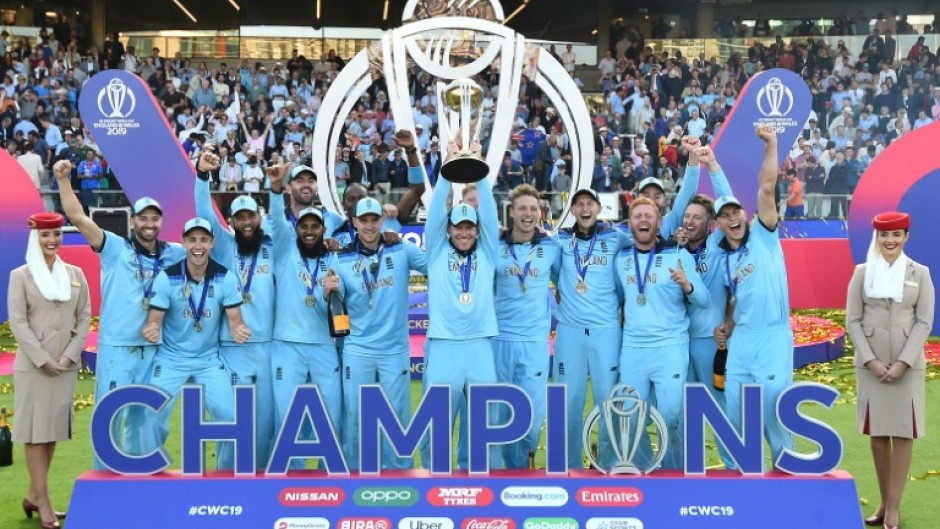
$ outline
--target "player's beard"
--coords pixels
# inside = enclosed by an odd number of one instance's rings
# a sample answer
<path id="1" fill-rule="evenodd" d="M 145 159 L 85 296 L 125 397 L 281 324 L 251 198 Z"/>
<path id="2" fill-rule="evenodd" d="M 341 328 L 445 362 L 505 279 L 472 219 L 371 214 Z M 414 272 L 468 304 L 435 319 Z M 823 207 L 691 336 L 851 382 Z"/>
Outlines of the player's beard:
<path id="1" fill-rule="evenodd" d="M 326 248 L 322 237 L 315 242 L 312 248 L 309 248 L 304 245 L 298 236 L 296 243 L 301 256 L 309 259 L 313 258 L 317 258 L 325 254 Z"/>
<path id="2" fill-rule="evenodd" d="M 235 230 L 235 238 L 238 254 L 242 256 L 250 256 L 258 253 L 262 245 L 264 236 L 263 232 L 260 228 L 252 230 L 252 235 L 249 239 L 245 237 L 240 230 Z"/>

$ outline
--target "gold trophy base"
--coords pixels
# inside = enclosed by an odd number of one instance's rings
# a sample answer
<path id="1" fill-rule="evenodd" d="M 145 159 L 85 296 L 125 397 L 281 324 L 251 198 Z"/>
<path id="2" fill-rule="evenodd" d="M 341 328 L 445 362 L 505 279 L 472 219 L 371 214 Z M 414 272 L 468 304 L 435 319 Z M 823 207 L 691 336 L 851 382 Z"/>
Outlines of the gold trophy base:
<path id="1" fill-rule="evenodd" d="M 489 173 L 489 167 L 486 162 L 470 151 L 466 150 L 462 150 L 457 152 L 448 160 L 442 165 L 440 173 L 442 177 L 451 182 L 463 184 L 474 183 L 486 178 Z"/>

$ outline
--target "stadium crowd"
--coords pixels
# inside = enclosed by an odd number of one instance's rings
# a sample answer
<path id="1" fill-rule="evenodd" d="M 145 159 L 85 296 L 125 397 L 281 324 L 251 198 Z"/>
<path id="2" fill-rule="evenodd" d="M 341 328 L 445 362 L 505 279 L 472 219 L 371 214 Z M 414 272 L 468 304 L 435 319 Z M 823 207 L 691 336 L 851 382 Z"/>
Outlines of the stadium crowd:
<path id="1" fill-rule="evenodd" d="M 593 108 L 596 160 L 591 186 L 597 191 L 620 193 L 623 207 L 636 195 L 638 183 L 651 176 L 659 178 L 662 190 L 671 195 L 681 188 L 687 155 L 678 148 L 681 136 L 699 137 L 705 146 L 712 141 L 744 84 L 754 74 L 775 67 L 793 70 L 804 78 L 813 96 L 812 114 L 779 174 L 777 198 L 781 213 L 791 217 L 845 217 L 848 201 L 861 174 L 885 147 L 900 136 L 940 118 L 940 70 L 935 52 L 920 39 L 908 50 L 898 50 L 894 35 L 913 31 L 903 16 L 879 17 L 874 24 L 852 19 L 837 27 L 835 34 L 868 34 L 861 49 L 849 49 L 841 39 L 833 46 L 804 27 L 792 37 L 775 36 L 754 25 L 752 46 L 725 59 L 654 51 L 637 31 L 630 32 L 598 63 L 599 85 L 584 86 L 570 45 L 562 52 L 549 48 L 586 94 L 601 92 L 604 101 Z M 164 58 L 157 47 L 143 54 L 111 33 L 102 47 L 82 42 L 76 29 L 60 23 L 34 40 L 0 34 L 0 139 L 8 153 L 17 157 L 46 197 L 47 209 L 56 209 L 50 167 L 56 160 L 67 159 L 74 165 L 73 180 L 85 207 L 128 204 L 120 193 L 101 192 L 120 189 L 104 157 L 78 115 L 77 100 L 84 81 L 106 68 L 120 68 L 140 75 L 164 109 L 186 152 L 196 159 L 207 142 L 215 146 L 223 164 L 211 178 L 214 191 L 251 194 L 266 206 L 266 167 L 284 162 L 294 167 L 311 162 L 313 132 L 323 98 L 346 61 L 332 51 L 314 61 L 295 52 L 286 63 L 253 63 L 246 58 L 214 67 L 182 57 Z M 558 213 L 572 178 L 569 139 L 555 110 L 534 83 L 523 79 L 511 143 L 507 146 L 490 146 L 484 136 L 484 148 L 506 148 L 494 191 L 503 194 L 521 183 L 532 183 Z M 337 186 L 359 183 L 375 191 L 380 201 L 388 202 L 407 187 L 407 163 L 392 137 L 397 127 L 381 77 L 365 93 L 349 115 L 335 157 Z M 418 142 L 431 184 L 437 180 L 442 158 L 437 140 L 437 99 L 432 76 L 411 67 L 410 88 Z M 483 118 L 490 121 L 499 89 L 499 72 L 490 70 L 478 80 L 485 89 Z M 237 195 L 221 195 L 223 209 Z"/>

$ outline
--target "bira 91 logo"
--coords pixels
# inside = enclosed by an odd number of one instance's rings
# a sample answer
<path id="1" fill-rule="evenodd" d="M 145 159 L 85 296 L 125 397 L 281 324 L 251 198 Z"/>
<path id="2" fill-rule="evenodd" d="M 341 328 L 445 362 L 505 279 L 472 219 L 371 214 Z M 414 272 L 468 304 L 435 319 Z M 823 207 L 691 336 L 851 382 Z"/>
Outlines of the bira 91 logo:
<path id="1" fill-rule="evenodd" d="M 306 507 L 315 506 L 326 507 L 337 506 L 343 503 L 345 496 L 343 489 L 332 487 L 315 488 L 301 487 L 290 487 L 282 490 L 279 495 L 279 501 L 283 506 L 290 507 Z"/>
<path id="2" fill-rule="evenodd" d="M 578 490 L 576 494 L 577 501 L 583 506 L 590 507 L 635 507 L 640 505 L 643 501 L 643 495 L 641 491 L 635 488 L 629 487 L 583 487 Z"/>
<path id="3" fill-rule="evenodd" d="M 337 529 L 392 529 L 391 521 L 387 518 L 378 518 L 358 517 L 356 518 L 343 518 L 338 521 L 336 525 Z"/>
<path id="4" fill-rule="evenodd" d="M 492 503 L 494 496 L 491 490 L 486 487 L 436 487 L 428 491 L 427 500 L 433 506 L 445 507 L 466 506 L 487 506 Z"/>
<path id="5" fill-rule="evenodd" d="M 516 524 L 514 520 L 506 518 L 467 518 L 462 522 L 461 529 L 516 529 Z"/>

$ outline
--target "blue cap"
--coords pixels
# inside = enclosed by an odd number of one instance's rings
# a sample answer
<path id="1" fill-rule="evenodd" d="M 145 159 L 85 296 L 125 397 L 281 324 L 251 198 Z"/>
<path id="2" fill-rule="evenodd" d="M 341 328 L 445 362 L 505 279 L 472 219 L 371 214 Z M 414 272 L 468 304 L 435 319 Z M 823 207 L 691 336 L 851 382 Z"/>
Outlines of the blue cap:
<path id="1" fill-rule="evenodd" d="M 467 204 L 460 204 L 453 208 L 450 215 L 450 223 L 456 225 L 467 220 L 475 225 L 478 223 L 477 213 L 474 208 Z"/>
<path id="2" fill-rule="evenodd" d="M 231 204 L 231 215 L 234 216 L 241 211 L 246 211 L 258 212 L 258 204 L 254 199 L 247 195 L 243 195 L 236 198 Z"/>
<path id="3" fill-rule="evenodd" d="M 183 235 L 184 237 L 191 231 L 195 229 L 202 229 L 212 235 L 212 229 L 211 224 L 207 220 L 200 217 L 195 217 L 186 222 L 184 226 Z"/>
<path id="4" fill-rule="evenodd" d="M 368 214 L 372 214 L 382 217 L 382 205 L 374 198 L 367 197 L 360 200 L 357 204 L 355 212 L 355 217 L 361 217 Z"/>
<path id="5" fill-rule="evenodd" d="M 641 181 L 638 188 L 638 192 L 640 192 L 646 187 L 650 185 L 654 185 L 660 188 L 661 191 L 665 192 L 665 189 L 660 179 L 653 177 L 647 177 Z"/>
<path id="6" fill-rule="evenodd" d="M 732 196 L 728 195 L 725 195 L 718 198 L 715 202 L 714 207 L 714 211 L 716 215 L 719 215 L 722 208 L 728 205 L 735 205 L 743 208 L 739 200 Z"/>
<path id="7" fill-rule="evenodd" d="M 299 221 L 306 216 L 313 215 L 317 217 L 323 223 L 323 213 L 317 208 L 313 207 L 309 207 L 300 211 L 297 216 L 297 220 Z"/>
<path id="8" fill-rule="evenodd" d="M 309 172 L 317 180 L 317 176 L 312 168 L 306 165 L 298 165 L 291 170 L 290 176 L 289 180 L 292 180 L 297 177 L 301 174 L 305 172 Z"/>
<path id="9" fill-rule="evenodd" d="M 162 216 L 162 209 L 159 203 L 155 199 L 148 197 L 142 197 L 134 203 L 133 211 L 133 215 L 138 215 L 146 209 L 149 208 L 155 208 Z"/>
<path id="10" fill-rule="evenodd" d="M 574 203 L 580 195 L 585 194 L 591 197 L 595 202 L 600 203 L 599 195 L 596 191 L 590 188 L 581 188 L 576 191 L 571 197 L 571 203 L 574 204 Z"/>

